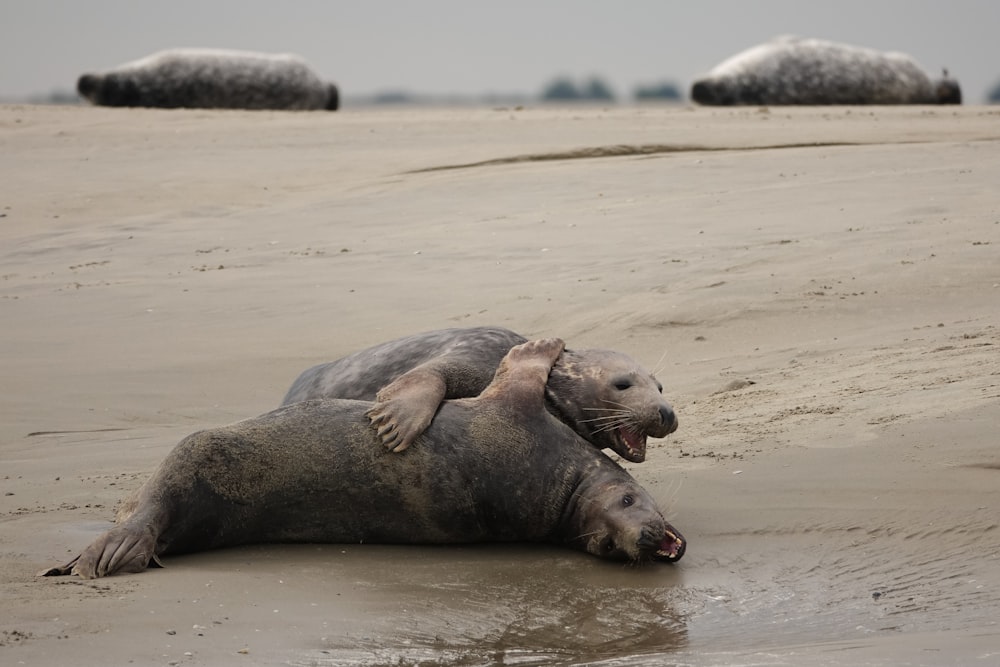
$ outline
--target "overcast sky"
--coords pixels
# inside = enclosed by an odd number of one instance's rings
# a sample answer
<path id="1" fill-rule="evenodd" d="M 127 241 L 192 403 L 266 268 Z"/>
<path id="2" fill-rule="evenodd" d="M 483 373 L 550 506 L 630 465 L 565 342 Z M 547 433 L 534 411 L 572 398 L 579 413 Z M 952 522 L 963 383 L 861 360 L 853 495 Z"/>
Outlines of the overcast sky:
<path id="1" fill-rule="evenodd" d="M 472 0 L 269 0 L 0 0 L 0 98 L 9 99 L 73 88 L 80 73 L 105 69 L 164 48 L 183 46 L 218 47 L 301 54 L 325 78 L 336 82 L 347 97 L 392 90 L 429 94 L 537 93 L 556 76 L 601 77 L 622 97 L 630 97 L 635 85 L 674 80 L 686 91 L 692 79 L 734 53 L 780 34 L 820 37 L 879 49 L 908 52 L 935 78 L 945 66 L 960 81 L 966 102 L 979 104 L 1000 80 L 1000 0 L 691 0 L 679 3 L 666 0 L 494 0 L 487 2 Z"/>

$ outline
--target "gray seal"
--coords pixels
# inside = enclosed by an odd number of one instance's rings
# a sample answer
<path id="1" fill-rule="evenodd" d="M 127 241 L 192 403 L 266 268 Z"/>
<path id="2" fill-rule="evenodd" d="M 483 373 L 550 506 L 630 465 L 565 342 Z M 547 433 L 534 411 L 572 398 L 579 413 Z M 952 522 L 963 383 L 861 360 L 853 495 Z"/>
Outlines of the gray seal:
<path id="1" fill-rule="evenodd" d="M 339 92 L 335 85 L 322 81 L 300 57 L 290 54 L 274 54 L 218 49 L 172 49 L 155 53 L 144 58 L 126 63 L 106 72 L 85 74 L 78 78 L 77 87 L 79 94 L 96 105 L 123 107 L 200 108 L 295 110 L 336 110 L 339 105 Z"/>
<path id="2" fill-rule="evenodd" d="M 443 400 L 476 396 L 490 383 L 501 359 L 511 348 L 528 340 L 507 328 L 486 326 L 437 330 L 404 337 L 365 349 L 337 360 L 307 369 L 293 382 L 281 405 L 318 398 L 345 398 L 376 401 L 369 414 L 386 447 L 403 452 L 426 428 Z M 662 396 L 662 384 L 628 355 L 608 350 L 566 351 L 552 368 L 545 400 L 550 411 L 596 447 L 610 449 L 630 462 L 644 462 L 648 436 L 663 437 L 676 430 L 679 424 L 674 410 Z"/>
<path id="3" fill-rule="evenodd" d="M 253 419 L 195 433 L 182 440 L 119 512 L 119 525 L 104 533 L 68 564 L 43 571 L 42 575 L 77 574 L 85 579 L 143 570 L 164 555 L 267 542 L 439 544 L 508 541 L 551 543 L 581 550 L 602 558 L 635 562 L 680 560 L 687 546 L 684 538 L 664 519 L 654 500 L 624 469 L 586 443 L 543 407 L 547 375 L 564 346 L 560 339 L 544 339 L 514 347 L 501 362 L 494 380 L 479 397 L 446 401 L 422 438 L 428 442 L 395 455 L 382 447 L 365 414 L 371 403 L 340 399 L 300 401 Z"/>
<path id="4" fill-rule="evenodd" d="M 693 83 L 691 95 L 695 102 L 706 105 L 836 105 L 961 104 L 961 92 L 958 82 L 947 77 L 933 81 L 911 57 L 903 53 L 886 52 L 823 40 L 787 36 L 777 38 L 739 53 L 720 63 L 706 75 Z"/>

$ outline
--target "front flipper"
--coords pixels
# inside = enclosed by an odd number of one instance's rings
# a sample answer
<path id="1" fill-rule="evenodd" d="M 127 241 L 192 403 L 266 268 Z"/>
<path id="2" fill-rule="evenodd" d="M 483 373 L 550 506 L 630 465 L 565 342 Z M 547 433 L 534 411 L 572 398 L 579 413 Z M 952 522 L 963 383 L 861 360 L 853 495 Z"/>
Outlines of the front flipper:
<path id="1" fill-rule="evenodd" d="M 440 373 L 430 368 L 418 367 L 400 376 L 377 394 L 375 404 L 366 413 L 373 427 L 376 428 L 384 446 L 394 452 L 403 452 L 420 435 L 427 429 L 446 395 L 447 389 L 445 380 Z"/>
<path id="2" fill-rule="evenodd" d="M 493 400 L 497 399 L 516 404 L 526 409 L 544 410 L 544 393 L 550 371 L 564 349 L 564 342 L 556 337 L 530 341 L 512 348 L 502 360 L 490 385 L 480 394 L 480 398 Z"/>
<path id="3" fill-rule="evenodd" d="M 149 567 L 151 561 L 157 566 L 162 567 L 154 551 L 156 539 L 149 527 L 127 522 L 106 532 L 99 537 L 78 556 L 64 565 L 51 568 L 38 572 L 39 576 L 55 576 L 76 574 L 85 579 L 91 579 L 121 573 L 134 573 L 141 572 Z"/>
<path id="4" fill-rule="evenodd" d="M 447 398 L 470 397 L 485 384 L 484 372 L 492 372 L 492 361 L 487 365 L 452 351 L 405 373 L 377 393 L 375 404 L 366 413 L 384 446 L 394 452 L 401 452 L 407 448 L 428 428 L 441 404 Z M 526 405 L 544 406 L 544 387 L 553 364 L 563 351 L 564 343 L 559 338 L 525 342 L 509 350 L 501 360 L 491 382 L 479 395 L 483 396 L 500 388 L 506 399 L 512 401 L 524 396 Z M 519 386 L 516 392 L 509 391 L 512 380 Z"/>

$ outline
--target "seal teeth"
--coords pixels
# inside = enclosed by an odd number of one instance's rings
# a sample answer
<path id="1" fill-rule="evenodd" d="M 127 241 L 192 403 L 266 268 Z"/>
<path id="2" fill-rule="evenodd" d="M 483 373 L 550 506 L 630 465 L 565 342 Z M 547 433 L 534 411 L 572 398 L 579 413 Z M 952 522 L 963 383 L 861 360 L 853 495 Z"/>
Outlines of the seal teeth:
<path id="1" fill-rule="evenodd" d="M 686 544 L 683 538 L 670 529 L 665 529 L 661 538 L 655 551 L 654 558 L 667 561 L 673 563 L 679 561 L 683 556 L 686 550 Z"/>
<path id="2" fill-rule="evenodd" d="M 665 560 L 672 562 L 679 560 L 680 556 L 676 549 L 658 549 L 655 553 L 657 558 Z"/>
<path id="3" fill-rule="evenodd" d="M 628 451 L 634 454 L 640 454 L 645 447 L 646 438 L 644 434 L 634 432 L 627 427 L 620 428 L 620 435 L 623 442 Z"/>

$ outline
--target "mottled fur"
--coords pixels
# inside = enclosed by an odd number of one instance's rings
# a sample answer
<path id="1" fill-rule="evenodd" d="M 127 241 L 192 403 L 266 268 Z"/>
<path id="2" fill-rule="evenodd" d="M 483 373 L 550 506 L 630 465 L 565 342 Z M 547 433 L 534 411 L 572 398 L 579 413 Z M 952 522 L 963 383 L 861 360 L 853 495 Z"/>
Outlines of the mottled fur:
<path id="1" fill-rule="evenodd" d="M 817 39 L 780 37 L 737 54 L 721 63 L 692 85 L 692 100 L 704 105 L 854 105 L 877 104 L 961 104 L 961 92 L 957 81 L 946 78 L 933 82 L 914 60 L 906 54 L 880 51 Z"/>
<path id="2" fill-rule="evenodd" d="M 289 54 L 272 54 L 216 49 L 173 49 L 155 53 L 144 58 L 121 65 L 104 73 L 82 75 L 77 82 L 78 93 L 95 104 L 109 106 L 187 108 L 270 109 L 285 110 L 336 110 L 340 104 L 337 86 L 322 81 L 300 57 Z"/>
<path id="3" fill-rule="evenodd" d="M 495 379 L 479 397 L 446 402 L 418 446 L 396 455 L 380 447 L 365 415 L 370 403 L 342 399 L 300 401 L 253 419 L 196 433 L 182 440 L 130 501 L 119 525 L 99 537 L 73 561 L 42 574 L 76 574 L 86 578 L 141 571 L 161 555 L 264 542 L 379 543 L 453 543 L 491 541 L 536 541 L 569 546 L 604 558 L 677 561 L 683 554 L 686 542 L 664 519 L 652 498 L 623 469 L 583 441 L 542 407 L 548 370 L 562 350 L 562 340 L 550 339 L 517 346 L 502 360 Z"/>

